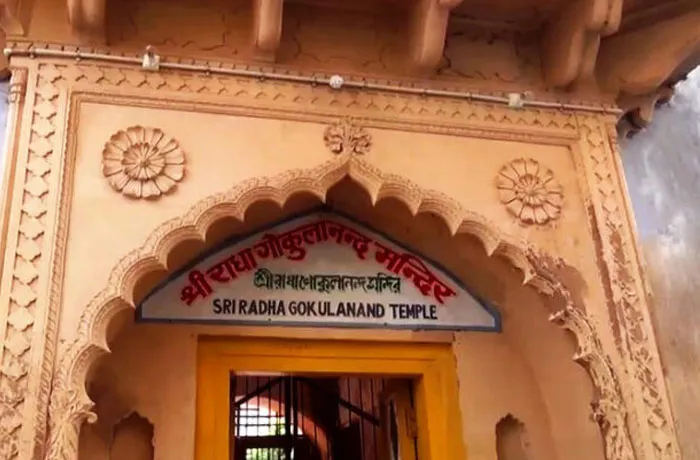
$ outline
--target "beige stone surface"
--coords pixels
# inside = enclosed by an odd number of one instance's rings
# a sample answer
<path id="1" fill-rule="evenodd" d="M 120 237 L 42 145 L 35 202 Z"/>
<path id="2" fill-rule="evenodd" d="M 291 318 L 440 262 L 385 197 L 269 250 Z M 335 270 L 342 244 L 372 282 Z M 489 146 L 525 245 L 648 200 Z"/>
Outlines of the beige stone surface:
<path id="1" fill-rule="evenodd" d="M 362 3 L 355 12 L 303 4 L 255 3 L 252 16 L 247 5 L 176 2 L 165 16 L 159 2 L 122 2 L 121 15 L 93 0 L 36 0 L 34 9 L 16 5 L 2 10 L 12 47 L 7 171 L 1 223 L 0 334 L 0 457 L 10 459 L 106 458 L 123 445 L 114 443 L 114 427 L 133 411 L 153 425 L 155 459 L 191 458 L 194 451 L 194 394 L 197 339 L 204 335 L 451 342 L 458 372 L 463 441 L 470 458 L 496 460 L 496 423 L 510 413 L 528 426 L 533 458 L 587 460 L 680 459 L 617 150 L 616 117 L 607 105 L 626 92 L 656 100 L 658 87 L 693 52 L 697 36 L 687 25 L 696 12 L 684 9 L 659 29 L 667 46 L 652 70 L 641 62 L 633 80 L 620 73 L 620 43 L 638 52 L 645 44 L 642 25 L 616 34 L 621 18 L 621 1 L 592 1 L 590 11 L 552 2 L 535 23 L 543 41 L 519 28 L 494 38 L 483 23 L 474 37 L 456 17 L 470 9 L 455 2 L 422 2 L 403 7 L 412 20 L 383 21 L 387 12 Z M 495 334 L 234 327 L 174 327 L 133 324 L 133 307 L 167 275 L 217 242 L 322 203 L 347 213 L 441 263 L 502 312 L 503 332 Z M 356 82 L 387 82 L 385 87 L 333 89 L 310 81 L 310 74 L 349 73 Z M 146 44 L 156 45 L 163 58 L 161 69 L 143 70 L 138 61 L 115 58 L 120 52 L 132 56 Z M 511 108 L 504 99 L 485 100 L 484 94 L 530 89 L 539 105 Z M 537 8 L 533 0 L 515 11 L 496 1 L 489 12 L 502 19 Z M 242 67 L 265 68 L 274 61 L 276 74 L 242 74 Z M 560 98 L 568 104 L 551 107 L 541 102 Z M 460 92 L 442 93 L 427 90 L 456 88 Z M 480 99 L 463 92 L 478 87 Z"/>

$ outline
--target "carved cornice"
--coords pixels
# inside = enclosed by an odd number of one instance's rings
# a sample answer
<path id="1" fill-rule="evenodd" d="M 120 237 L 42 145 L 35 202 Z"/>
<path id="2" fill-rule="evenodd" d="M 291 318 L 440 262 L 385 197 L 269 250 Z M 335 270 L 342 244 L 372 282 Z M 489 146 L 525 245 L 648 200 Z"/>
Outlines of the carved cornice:
<path id="1" fill-rule="evenodd" d="M 578 94 L 564 91 L 556 92 L 540 90 L 529 85 L 515 88 L 510 80 L 499 80 L 496 75 L 493 79 L 503 84 L 501 90 L 487 89 L 473 80 L 449 78 L 428 78 L 403 76 L 356 73 L 350 72 L 342 75 L 347 79 L 353 79 L 359 82 L 365 81 L 383 85 L 415 89 L 423 87 L 436 90 L 474 92 L 484 90 L 486 95 L 506 97 L 511 91 L 526 90 L 530 91 L 532 97 L 545 102 L 591 106 L 612 109 L 615 104 L 614 98 L 607 95 Z M 85 54 L 94 53 L 124 57 L 130 57 L 141 61 L 144 49 L 120 49 L 94 45 L 65 45 L 57 43 L 32 41 L 14 38 L 6 45 L 13 50 L 26 51 L 31 55 L 31 50 L 47 50 L 52 51 L 75 50 Z M 198 64 L 213 69 L 244 69 L 250 72 L 270 70 L 270 66 L 221 58 L 197 58 L 163 54 L 160 59 L 169 63 L 189 65 Z M 317 72 L 310 68 L 301 68 L 276 62 L 273 70 L 277 73 L 287 75 L 291 77 L 300 76 L 312 78 L 330 77 L 330 74 Z M 95 63 L 95 66 L 117 68 L 121 66 Z"/>
<path id="2" fill-rule="evenodd" d="M 387 66 L 378 74 L 363 74 L 362 66 L 357 66 L 355 75 L 385 80 L 410 86 L 418 81 L 424 86 L 459 86 L 469 91 L 493 86 L 484 82 L 488 80 L 499 84 L 498 94 L 535 88 L 546 97 L 551 86 L 560 92 L 551 98 L 572 102 L 579 97 L 570 91 L 581 89 L 580 94 L 597 94 L 602 99 L 612 100 L 619 95 L 641 96 L 653 93 L 662 85 L 672 83 L 700 61 L 700 37 L 694 26 L 698 21 L 698 8 L 696 0 L 671 0 L 647 7 L 623 11 L 623 0 L 574 0 L 567 2 L 542 24 L 536 23 L 543 30 L 533 31 L 531 23 L 506 25 L 496 17 L 493 23 L 477 19 L 464 19 L 459 11 L 461 0 L 422 0 L 411 3 L 408 17 L 407 56 L 401 58 L 415 71 L 413 81 L 401 78 L 410 74 L 398 66 Z M 487 30 L 489 36 L 504 28 L 527 30 L 530 35 L 542 36 L 540 56 L 513 64 L 514 71 L 482 73 L 475 67 L 473 74 L 481 77 L 471 80 L 466 73 L 452 72 L 451 77 L 459 75 L 465 78 L 453 79 L 440 75 L 432 81 L 440 62 L 450 59 L 444 55 L 447 25 L 470 20 L 469 29 Z M 280 45 L 283 16 L 283 0 L 254 0 L 250 42 L 236 43 L 237 47 L 253 48 L 251 53 L 230 52 L 241 66 L 250 65 L 250 59 L 272 62 Z M 104 43 L 106 26 L 106 0 L 66 0 L 67 16 L 76 36 L 69 42 L 51 45 L 57 48 L 81 47 L 88 52 L 92 46 Z M 7 0 L 0 8 L 0 24 L 9 37 L 20 41 L 37 35 L 27 29 L 34 0 Z M 504 74 L 519 74 L 518 67 L 536 68 L 529 76 L 515 81 Z M 200 61 L 210 51 L 204 48 L 193 50 L 191 58 L 178 60 L 184 62 Z M 367 9 L 376 12 L 372 1 L 361 5 L 350 5 L 348 9 L 358 11 Z M 117 46 L 110 48 L 116 55 L 131 51 Z M 329 7 L 327 2 L 310 0 L 303 3 Z M 288 67 L 289 73 L 306 72 L 303 68 Z M 330 66 L 317 67 L 328 73 Z M 178 54 L 178 45 L 169 49 Z M 7 70 L 7 61 L 0 68 Z M 221 64 L 211 61 L 212 67 Z"/>
<path id="3" fill-rule="evenodd" d="M 620 106 L 626 110 L 617 127 L 619 136 L 623 138 L 630 137 L 649 126 L 652 121 L 656 108 L 664 104 L 668 103 L 673 96 L 674 92 L 673 86 L 668 85 L 663 85 L 655 91 L 649 94 L 641 96 L 625 96 L 620 99 Z"/>
<path id="4" fill-rule="evenodd" d="M 697 8 L 697 0 L 664 0 L 666 1 L 653 3 L 649 6 L 627 12 L 623 17 L 622 23 L 620 29 L 621 32 L 627 32 L 650 26 L 650 25 L 680 16 L 690 12 Z"/>
<path id="5" fill-rule="evenodd" d="M 572 0 L 565 3 L 558 16 L 549 22 L 545 30 L 542 48 L 542 56 L 544 75 L 547 82 L 552 85 L 559 88 L 565 88 L 579 80 L 586 81 L 593 78 L 601 38 L 615 33 L 619 27 L 622 16 L 622 0 Z"/>
<path id="6" fill-rule="evenodd" d="M 700 6 L 695 9 L 679 16 L 605 38 L 601 43 L 597 71 L 599 82 L 606 90 L 615 94 L 625 94 L 633 96 L 641 96 L 655 92 L 673 76 L 679 66 L 686 64 L 686 60 L 700 51 Z"/>

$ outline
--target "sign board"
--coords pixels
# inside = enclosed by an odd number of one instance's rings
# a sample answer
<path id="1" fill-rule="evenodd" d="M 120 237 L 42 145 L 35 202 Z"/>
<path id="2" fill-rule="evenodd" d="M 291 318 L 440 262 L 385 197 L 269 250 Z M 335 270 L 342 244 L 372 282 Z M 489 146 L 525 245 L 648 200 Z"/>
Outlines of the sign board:
<path id="1" fill-rule="evenodd" d="M 291 219 L 266 230 L 230 242 L 194 262 L 151 292 L 137 308 L 137 320 L 144 322 L 187 322 L 217 324 L 259 324 L 305 326 L 412 329 L 481 330 L 500 330 L 499 316 L 473 296 L 451 276 L 434 264 L 383 236 L 345 217 L 332 213 L 319 211 Z"/>

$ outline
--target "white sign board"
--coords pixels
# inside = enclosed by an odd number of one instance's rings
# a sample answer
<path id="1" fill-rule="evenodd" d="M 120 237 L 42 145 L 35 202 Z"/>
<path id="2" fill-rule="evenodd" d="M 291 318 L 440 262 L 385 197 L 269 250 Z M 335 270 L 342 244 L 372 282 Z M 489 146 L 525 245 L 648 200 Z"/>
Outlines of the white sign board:
<path id="1" fill-rule="evenodd" d="M 256 234 L 230 242 L 191 264 L 151 292 L 137 308 L 137 320 L 144 322 L 187 322 L 217 324 L 268 324 L 273 325 L 413 329 L 478 330 L 496 331 L 500 329 L 499 315 L 474 297 L 451 276 L 430 262 L 383 236 L 335 213 L 315 212 L 282 223 Z"/>

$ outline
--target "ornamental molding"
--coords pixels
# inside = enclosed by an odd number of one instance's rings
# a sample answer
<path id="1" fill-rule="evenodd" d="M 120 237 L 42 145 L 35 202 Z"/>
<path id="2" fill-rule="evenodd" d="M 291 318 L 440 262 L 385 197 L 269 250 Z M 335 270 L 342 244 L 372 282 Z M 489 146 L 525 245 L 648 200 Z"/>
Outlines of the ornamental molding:
<path id="1" fill-rule="evenodd" d="M 450 197 L 420 188 L 405 179 L 381 172 L 357 155 L 338 155 L 314 170 L 289 171 L 278 176 L 252 179 L 198 204 L 185 215 L 162 224 L 141 247 L 124 257 L 114 268 L 105 288 L 89 303 L 81 317 L 75 341 L 60 344 L 58 335 L 73 177 L 76 162 L 75 119 L 81 100 L 122 104 L 126 94 L 134 105 L 165 108 L 192 107 L 193 101 L 216 112 L 234 114 L 235 110 L 317 122 L 331 111 L 342 110 L 362 117 L 370 126 L 533 143 L 543 142 L 569 147 L 589 200 L 594 243 L 601 253 L 599 263 L 607 289 L 608 308 L 591 305 L 585 315 L 592 330 L 571 324 L 583 350 L 592 349 L 600 373 L 589 372 L 598 392 L 609 396 L 594 403 L 593 414 L 601 427 L 608 460 L 663 460 L 680 458 L 676 436 L 629 223 L 616 165 L 615 120 L 611 117 L 588 116 L 556 110 L 525 109 L 517 111 L 482 104 L 416 96 L 401 96 L 378 93 L 337 93 L 324 89 L 310 90 L 294 83 L 269 85 L 259 82 L 214 76 L 194 77 L 174 72 L 144 72 L 134 68 L 80 64 L 58 65 L 49 61 L 17 58 L 13 65 L 27 67 L 29 87 L 23 112 L 32 115 L 26 128 L 33 136 L 27 148 L 11 150 L 18 160 L 18 189 L 24 190 L 9 216 L 6 258 L 3 299 L 8 303 L 5 330 L 0 330 L 1 355 L 0 389 L 11 389 L 0 400 L 0 458 L 14 460 L 46 451 L 44 458 L 77 459 L 79 426 L 92 417 L 84 383 L 85 373 L 96 358 L 106 352 L 104 327 L 117 312 L 130 308 L 130 286 L 142 274 L 160 266 L 158 261 L 177 243 L 216 218 L 215 203 L 233 203 L 226 209 L 242 220 L 247 207 L 258 198 L 283 203 L 293 193 L 305 190 L 323 199 L 327 188 L 347 175 L 364 187 L 374 202 L 388 195 L 400 199 L 413 213 L 431 212 L 441 217 L 453 233 L 469 233 L 481 239 L 488 254 L 501 254 L 522 271 L 525 282 L 544 294 L 567 298 L 567 306 L 583 311 L 557 277 L 546 256 L 536 255 L 525 242 L 502 235 L 491 223 L 467 211 Z M 605 325 L 596 323 L 601 317 L 613 322 L 614 344 L 593 339 L 586 334 L 600 334 Z M 280 95 L 289 103 L 277 112 L 269 103 Z M 46 215 L 55 215 L 55 222 L 46 222 Z"/>
<path id="2" fill-rule="evenodd" d="M 513 160 L 501 167 L 496 179 L 496 185 L 501 203 L 505 206 L 509 213 L 527 225 L 535 224 L 544 225 L 557 219 L 561 212 L 563 197 L 562 187 L 556 179 L 551 169 L 544 167 L 536 160 L 529 158 L 521 158 Z"/>
<path id="3" fill-rule="evenodd" d="M 368 132 L 354 120 L 350 119 L 344 119 L 327 126 L 324 131 L 323 137 L 325 145 L 332 153 L 339 154 L 365 154 L 369 152 L 372 146 L 372 138 L 369 132 Z"/>
<path id="4" fill-rule="evenodd" d="M 250 179 L 239 184 L 225 193 L 207 197 L 191 208 L 184 216 L 170 220 L 154 231 L 142 247 L 127 255 L 115 266 L 104 289 L 83 310 L 74 341 L 62 346 L 56 386 L 57 393 L 51 397 L 49 458 L 76 459 L 81 420 L 92 419 L 91 402 L 85 390 L 85 383 L 89 370 L 98 359 L 108 352 L 105 333 L 111 320 L 122 311 L 134 308 L 130 290 L 140 278 L 156 269 L 162 269 L 160 261 L 167 260 L 167 254 L 181 242 L 195 235 L 206 235 L 206 228 L 221 218 L 232 215 L 243 220 L 248 207 L 259 201 L 271 201 L 283 205 L 289 197 L 299 193 L 310 193 L 322 199 L 330 188 L 345 177 L 350 177 L 364 188 L 374 201 L 390 196 L 403 202 L 414 215 L 426 212 L 441 217 L 453 235 L 469 233 L 479 239 L 489 255 L 503 256 L 524 275 L 523 282 L 545 296 L 554 298 L 565 307 L 549 320 L 573 332 L 579 344 L 578 356 L 587 353 L 579 362 L 589 364 L 597 371 L 589 372 L 597 389 L 605 398 L 593 402 L 595 408 L 607 401 L 621 401 L 615 372 L 591 322 L 581 308 L 574 305 L 571 294 L 557 278 L 555 271 L 565 265 L 563 261 L 551 262 L 550 258 L 538 254 L 526 241 L 512 238 L 498 231 L 496 225 L 465 209 L 451 197 L 438 192 L 422 189 L 408 180 L 394 175 L 389 175 L 357 156 L 337 156 L 314 169 L 289 171 L 273 177 Z M 619 452 L 621 456 L 610 455 L 608 460 L 626 460 L 634 458 L 624 418 L 612 413 L 602 415 L 605 424 L 614 424 L 610 439 L 605 441 L 612 451 Z M 82 396 L 76 397 L 75 392 L 81 392 Z"/>
<path id="5" fill-rule="evenodd" d="M 102 171 L 111 187 L 117 191 L 131 198 L 142 199 L 155 199 L 164 194 L 171 192 L 184 177 L 185 169 L 185 154 L 177 141 L 157 128 L 133 126 L 113 134 L 105 145 L 102 154 Z"/>

